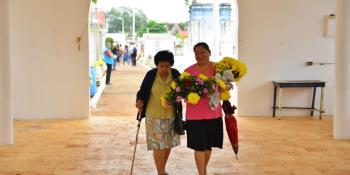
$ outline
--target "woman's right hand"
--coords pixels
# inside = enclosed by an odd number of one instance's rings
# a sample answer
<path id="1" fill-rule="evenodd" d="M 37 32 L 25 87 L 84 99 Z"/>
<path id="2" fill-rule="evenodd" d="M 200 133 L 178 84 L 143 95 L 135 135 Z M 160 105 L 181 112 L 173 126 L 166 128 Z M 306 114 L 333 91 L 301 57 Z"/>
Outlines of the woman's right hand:
<path id="1" fill-rule="evenodd" d="M 138 110 L 142 110 L 144 106 L 144 102 L 143 101 L 139 99 L 139 100 L 136 101 L 136 105 L 135 105 L 137 109 L 138 107 Z"/>

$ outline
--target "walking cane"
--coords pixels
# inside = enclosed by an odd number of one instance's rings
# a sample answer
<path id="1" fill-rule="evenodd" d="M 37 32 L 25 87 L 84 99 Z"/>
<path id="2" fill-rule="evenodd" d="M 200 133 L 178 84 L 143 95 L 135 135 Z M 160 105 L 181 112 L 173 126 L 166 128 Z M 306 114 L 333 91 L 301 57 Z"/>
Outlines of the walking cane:
<path id="1" fill-rule="evenodd" d="M 135 157 L 136 151 L 138 140 L 138 136 L 140 128 L 141 120 L 142 120 L 141 113 L 142 115 L 142 110 L 139 110 L 137 116 L 138 123 L 137 127 L 137 131 L 136 136 L 134 149 L 133 154 L 132 162 L 131 166 L 130 175 L 134 174 L 133 173 L 133 168 Z"/>

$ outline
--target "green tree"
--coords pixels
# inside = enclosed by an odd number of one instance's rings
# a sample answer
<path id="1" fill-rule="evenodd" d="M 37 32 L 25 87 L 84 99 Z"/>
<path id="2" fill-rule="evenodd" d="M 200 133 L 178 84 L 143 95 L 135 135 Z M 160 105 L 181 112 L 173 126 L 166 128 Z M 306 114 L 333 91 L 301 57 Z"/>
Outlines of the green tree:
<path id="1" fill-rule="evenodd" d="M 148 33 L 146 32 L 153 33 L 166 33 L 168 31 L 168 27 L 166 23 L 157 23 L 156 21 L 152 20 L 150 20 L 144 28 L 143 28 L 137 32 L 138 36 L 142 36 L 143 34 L 144 33 Z"/>
<path id="2" fill-rule="evenodd" d="M 108 23 L 108 32 L 111 33 L 121 33 L 122 31 L 122 18 L 124 21 L 124 31 L 129 34 L 132 33 L 132 15 L 133 13 L 131 8 L 123 6 L 117 9 L 113 8 L 107 13 Z M 135 31 L 137 31 L 145 26 L 147 22 L 147 18 L 146 16 L 141 10 L 135 9 Z"/>
<path id="3" fill-rule="evenodd" d="M 187 22 L 183 22 L 178 24 L 181 29 L 184 30 L 188 30 L 189 22 L 188 20 Z"/>

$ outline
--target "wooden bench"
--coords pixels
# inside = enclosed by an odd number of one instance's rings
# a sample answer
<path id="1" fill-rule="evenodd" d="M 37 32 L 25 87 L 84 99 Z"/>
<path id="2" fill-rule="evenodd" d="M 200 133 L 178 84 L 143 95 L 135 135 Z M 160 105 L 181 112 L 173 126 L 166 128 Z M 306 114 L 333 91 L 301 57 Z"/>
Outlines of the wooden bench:
<path id="1" fill-rule="evenodd" d="M 316 80 L 288 80 L 286 81 L 273 81 L 274 87 L 273 109 L 273 117 L 275 117 L 276 115 L 276 110 L 277 108 L 277 118 L 280 119 L 280 113 L 282 109 L 297 109 L 310 110 L 311 112 L 311 116 L 313 116 L 315 110 L 319 112 L 319 119 L 322 119 L 322 113 L 324 113 L 323 106 L 324 91 L 325 83 L 324 81 Z M 281 105 L 282 93 L 283 88 L 313 88 L 313 92 L 312 101 L 311 107 L 282 107 Z M 315 99 L 317 86 L 321 88 L 320 106 L 318 110 L 315 107 Z M 276 99 L 278 104 L 276 105 Z"/>

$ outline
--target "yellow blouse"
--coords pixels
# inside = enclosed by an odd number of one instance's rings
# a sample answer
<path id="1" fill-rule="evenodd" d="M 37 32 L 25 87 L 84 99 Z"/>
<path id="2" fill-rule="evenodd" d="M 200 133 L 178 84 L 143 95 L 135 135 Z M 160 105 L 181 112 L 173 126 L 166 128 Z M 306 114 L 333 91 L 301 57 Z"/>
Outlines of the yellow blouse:
<path id="1" fill-rule="evenodd" d="M 152 87 L 149 100 L 147 106 L 146 113 L 146 117 L 160 119 L 170 119 L 174 117 L 174 110 L 172 107 L 166 108 L 163 107 L 161 103 L 161 98 L 160 98 L 166 89 L 170 87 L 170 84 L 172 80 L 172 76 L 170 72 L 165 82 L 164 82 L 160 76 L 159 72 L 157 72 L 157 74 L 153 84 Z"/>

